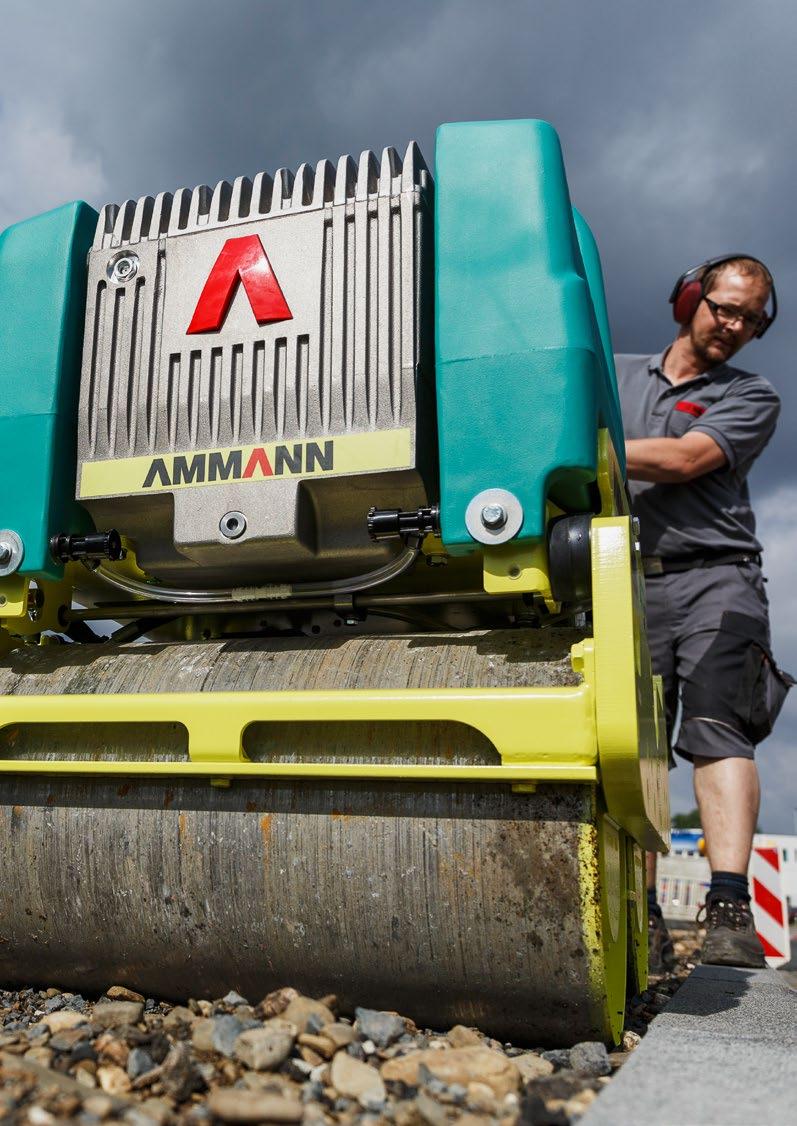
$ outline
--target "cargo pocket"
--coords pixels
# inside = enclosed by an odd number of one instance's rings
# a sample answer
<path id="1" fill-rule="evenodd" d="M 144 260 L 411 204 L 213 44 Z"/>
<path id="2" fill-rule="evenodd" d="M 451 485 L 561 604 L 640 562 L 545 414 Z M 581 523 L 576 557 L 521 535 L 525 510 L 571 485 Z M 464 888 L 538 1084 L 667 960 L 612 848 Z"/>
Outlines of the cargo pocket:
<path id="1" fill-rule="evenodd" d="M 742 672 L 735 711 L 744 724 L 744 728 L 753 744 L 761 742 L 771 733 L 790 688 L 795 682 L 791 676 L 779 669 L 769 651 L 752 641 L 748 647 Z"/>
<path id="2" fill-rule="evenodd" d="M 683 720 L 706 719 L 728 724 L 742 732 L 751 743 L 757 744 L 770 734 L 789 689 L 795 681 L 779 669 L 771 655 L 766 624 L 759 619 L 736 612 L 725 612 L 711 643 L 690 675 L 684 682 L 682 696 Z"/>

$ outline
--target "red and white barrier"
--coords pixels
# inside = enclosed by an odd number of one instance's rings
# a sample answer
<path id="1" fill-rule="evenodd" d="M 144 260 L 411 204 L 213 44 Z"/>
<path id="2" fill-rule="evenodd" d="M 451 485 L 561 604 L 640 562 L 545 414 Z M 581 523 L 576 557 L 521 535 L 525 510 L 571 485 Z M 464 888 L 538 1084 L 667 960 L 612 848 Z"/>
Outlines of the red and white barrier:
<path id="1" fill-rule="evenodd" d="M 752 851 L 749 873 L 752 912 L 758 936 L 763 946 L 768 966 L 775 968 L 790 961 L 790 941 L 787 910 L 781 877 L 779 849 L 772 847 L 756 847 Z"/>

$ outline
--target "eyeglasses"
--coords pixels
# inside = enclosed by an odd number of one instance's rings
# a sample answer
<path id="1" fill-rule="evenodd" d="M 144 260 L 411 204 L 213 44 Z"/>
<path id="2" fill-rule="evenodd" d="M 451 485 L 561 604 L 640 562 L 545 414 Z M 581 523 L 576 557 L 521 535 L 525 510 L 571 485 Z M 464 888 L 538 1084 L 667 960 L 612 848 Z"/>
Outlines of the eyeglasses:
<path id="1" fill-rule="evenodd" d="M 750 331 L 758 331 L 767 319 L 765 314 L 746 313 L 734 307 L 718 303 L 704 295 L 703 299 L 716 319 L 725 325 L 730 325 L 735 322 L 741 321 L 746 329 Z"/>

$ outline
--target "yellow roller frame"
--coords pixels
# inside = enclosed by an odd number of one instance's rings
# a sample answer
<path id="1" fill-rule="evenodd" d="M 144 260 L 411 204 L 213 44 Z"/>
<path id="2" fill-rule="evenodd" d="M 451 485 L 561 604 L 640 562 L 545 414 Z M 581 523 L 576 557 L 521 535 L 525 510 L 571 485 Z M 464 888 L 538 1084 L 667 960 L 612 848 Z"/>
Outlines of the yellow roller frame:
<path id="1" fill-rule="evenodd" d="M 627 987 L 628 928 L 626 914 L 626 896 L 627 888 L 625 858 L 626 834 L 597 806 L 594 820 L 581 825 L 579 833 L 579 889 L 581 908 L 582 941 L 589 957 L 589 986 L 591 1003 L 598 1028 L 602 1024 L 603 1039 L 617 1043 L 622 1032 Z"/>
<path id="2" fill-rule="evenodd" d="M 129 761 L 125 762 L 1 760 L 0 773 L 334 777 L 356 778 L 461 779 L 518 782 L 597 782 L 599 775 L 609 816 L 644 846 L 663 849 L 667 832 L 666 758 L 656 714 L 656 695 L 635 601 L 639 594 L 633 563 L 631 527 L 629 517 L 599 517 L 592 522 L 592 547 L 594 636 L 572 647 L 571 660 L 582 681 L 574 687 L 309 691 L 8 696 L 0 697 L 0 729 L 21 724 L 59 723 L 64 724 L 167 722 L 182 724 L 188 733 L 188 759 L 180 762 Z M 308 716 L 319 723 L 338 721 L 451 721 L 469 724 L 490 739 L 501 759 L 500 766 L 248 762 L 243 749 L 245 727 L 254 722 L 307 722 Z"/>
<path id="3" fill-rule="evenodd" d="M 626 877 L 628 913 L 628 959 L 629 977 L 627 993 L 633 995 L 648 987 L 648 940 L 645 851 L 630 837 L 626 839 Z"/>

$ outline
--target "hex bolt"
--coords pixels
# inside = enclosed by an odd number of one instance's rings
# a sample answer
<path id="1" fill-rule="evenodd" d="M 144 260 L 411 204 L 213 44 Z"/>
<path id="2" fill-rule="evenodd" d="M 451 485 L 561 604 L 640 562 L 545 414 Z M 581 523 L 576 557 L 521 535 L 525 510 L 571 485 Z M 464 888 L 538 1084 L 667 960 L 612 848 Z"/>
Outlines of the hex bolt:
<path id="1" fill-rule="evenodd" d="M 0 544 L 0 565 L 5 564 L 11 559 L 13 552 L 12 546 L 3 540 Z"/>
<path id="2" fill-rule="evenodd" d="M 507 519 L 507 515 L 506 511 L 502 505 L 494 503 L 483 506 L 481 513 L 481 519 L 484 526 L 489 529 L 494 530 L 502 528 L 506 523 Z"/>

